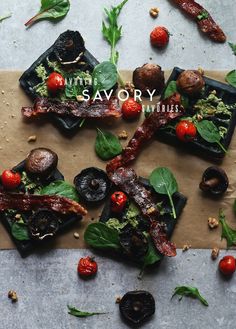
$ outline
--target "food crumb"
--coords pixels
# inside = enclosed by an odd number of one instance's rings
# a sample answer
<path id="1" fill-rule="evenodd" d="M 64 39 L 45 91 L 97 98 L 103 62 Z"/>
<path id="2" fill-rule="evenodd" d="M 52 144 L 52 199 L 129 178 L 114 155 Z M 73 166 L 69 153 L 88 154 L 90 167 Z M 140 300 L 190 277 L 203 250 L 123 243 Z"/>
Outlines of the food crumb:
<path id="1" fill-rule="evenodd" d="M 83 102 L 84 100 L 84 96 L 82 95 L 77 95 L 76 98 L 78 102 Z"/>
<path id="2" fill-rule="evenodd" d="M 117 297 L 115 303 L 118 304 L 121 302 L 121 297 Z"/>
<path id="3" fill-rule="evenodd" d="M 3 94 L 5 94 L 5 91 L 3 90 L 0 92 Z"/>
<path id="4" fill-rule="evenodd" d="M 151 8 L 149 12 L 150 16 L 153 18 L 157 18 L 159 14 L 160 11 L 159 8 L 155 7 L 156 8 Z"/>
<path id="5" fill-rule="evenodd" d="M 132 97 L 134 96 L 135 88 L 134 84 L 131 82 L 126 82 L 125 85 L 124 89 L 130 94 L 128 95 Z"/>
<path id="6" fill-rule="evenodd" d="M 212 249 L 211 256 L 212 260 L 216 260 L 218 258 L 219 254 L 219 248 L 215 247 Z"/>
<path id="7" fill-rule="evenodd" d="M 74 232 L 74 234 L 73 234 L 75 239 L 79 239 L 80 236 L 78 232 Z"/>
<path id="8" fill-rule="evenodd" d="M 37 140 L 37 136 L 36 135 L 32 135 L 28 137 L 27 141 L 28 143 L 33 142 L 35 142 Z"/>
<path id="9" fill-rule="evenodd" d="M 127 131 L 124 130 L 122 131 L 118 134 L 118 138 L 121 139 L 122 139 L 126 140 L 128 138 L 128 134 Z"/>
<path id="10" fill-rule="evenodd" d="M 7 102 L 6 105 L 7 106 L 11 105 Z"/>
<path id="11" fill-rule="evenodd" d="M 191 245 L 187 243 L 185 244 L 184 245 L 182 249 L 183 253 L 184 252 L 188 251 L 191 247 Z"/>
<path id="12" fill-rule="evenodd" d="M 16 214 L 15 217 L 16 220 L 20 220 L 21 218 L 21 214 Z"/>
<path id="13" fill-rule="evenodd" d="M 212 229 L 217 228 L 219 226 L 219 222 L 216 218 L 212 217 L 209 217 L 208 220 L 208 226 Z"/>
<path id="14" fill-rule="evenodd" d="M 17 302 L 18 300 L 18 298 L 16 292 L 12 290 L 11 289 L 8 293 L 8 298 L 11 299 L 12 302 Z"/>

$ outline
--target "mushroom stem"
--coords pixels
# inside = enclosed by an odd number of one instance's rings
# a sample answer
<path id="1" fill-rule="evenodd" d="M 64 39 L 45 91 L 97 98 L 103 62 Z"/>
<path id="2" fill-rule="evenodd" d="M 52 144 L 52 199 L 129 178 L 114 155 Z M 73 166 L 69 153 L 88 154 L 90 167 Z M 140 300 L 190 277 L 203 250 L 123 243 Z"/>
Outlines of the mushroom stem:
<path id="1" fill-rule="evenodd" d="M 220 184 L 220 179 L 216 177 L 214 177 L 210 179 L 205 181 L 204 180 L 200 183 L 200 187 L 203 191 L 207 191 L 214 187 L 215 187 Z"/>

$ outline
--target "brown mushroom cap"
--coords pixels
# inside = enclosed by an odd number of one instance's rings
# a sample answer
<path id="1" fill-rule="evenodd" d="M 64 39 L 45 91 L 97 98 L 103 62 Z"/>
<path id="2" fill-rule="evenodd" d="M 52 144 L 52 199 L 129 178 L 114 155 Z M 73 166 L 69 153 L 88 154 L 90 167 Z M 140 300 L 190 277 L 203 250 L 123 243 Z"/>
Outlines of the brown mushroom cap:
<path id="1" fill-rule="evenodd" d="M 28 156 L 27 156 L 25 165 L 27 173 L 37 176 L 41 178 L 45 178 L 49 176 L 56 168 L 58 163 L 58 157 L 56 153 L 49 149 L 45 148 L 36 148 L 31 151 Z"/>
<path id="2" fill-rule="evenodd" d="M 228 177 L 226 173 L 223 169 L 216 166 L 212 166 L 207 168 L 204 172 L 202 176 L 202 181 L 200 182 L 199 187 L 202 191 L 211 193 L 214 195 L 218 195 L 223 194 L 227 190 L 229 183 Z"/>
<path id="3" fill-rule="evenodd" d="M 164 88 L 165 84 L 164 72 L 162 71 L 160 66 L 155 64 L 145 64 L 141 67 L 136 68 L 134 72 L 133 73 L 133 83 L 136 89 L 142 90 L 141 91 L 144 97 L 145 96 L 149 96 L 148 91 L 153 92 L 151 91 L 156 90 L 155 95 L 160 94 Z"/>
<path id="4" fill-rule="evenodd" d="M 192 96 L 199 94 L 202 90 L 205 85 L 205 81 L 202 75 L 199 71 L 195 70 L 184 70 L 179 76 L 176 82 L 177 83 L 177 87 L 179 91 L 187 95 Z"/>

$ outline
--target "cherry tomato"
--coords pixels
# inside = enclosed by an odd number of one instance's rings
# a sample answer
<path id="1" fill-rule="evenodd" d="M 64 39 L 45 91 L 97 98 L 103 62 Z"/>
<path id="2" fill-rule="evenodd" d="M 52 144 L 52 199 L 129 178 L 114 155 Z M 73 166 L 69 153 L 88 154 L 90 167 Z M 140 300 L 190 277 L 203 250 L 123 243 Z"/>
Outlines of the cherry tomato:
<path id="1" fill-rule="evenodd" d="M 134 100 L 134 98 L 129 98 L 123 103 L 122 108 L 123 117 L 126 119 L 136 119 L 140 114 L 142 110 L 142 105 Z"/>
<path id="2" fill-rule="evenodd" d="M 168 31 L 165 27 L 161 26 L 157 26 L 159 27 L 154 28 L 150 35 L 150 39 L 152 46 L 159 48 L 163 48 L 164 47 L 168 44 L 169 40 L 169 35 L 170 35 Z"/>
<path id="3" fill-rule="evenodd" d="M 84 258 L 82 258 L 80 259 L 78 265 L 77 270 L 80 276 L 82 276 L 87 277 L 92 276 L 96 274 L 98 269 L 97 262 L 92 258 L 88 256 Z"/>
<path id="4" fill-rule="evenodd" d="M 112 212 L 118 213 L 122 212 L 127 202 L 127 195 L 120 191 L 115 191 L 111 196 L 111 208 Z"/>
<path id="5" fill-rule="evenodd" d="M 225 275 L 231 275 L 235 272 L 236 268 L 236 264 L 235 259 L 233 256 L 225 256 L 220 260 L 219 264 L 219 268 L 222 274 L 223 273 Z"/>
<path id="6" fill-rule="evenodd" d="M 62 75 L 56 72 L 54 72 L 49 75 L 49 76 L 46 83 L 47 85 L 48 90 L 53 93 L 57 93 L 59 91 L 64 89 L 65 87 L 65 80 Z"/>
<path id="7" fill-rule="evenodd" d="M 7 189 L 14 189 L 18 187 L 20 185 L 21 181 L 21 177 L 19 173 L 11 171 L 12 170 L 6 170 L 2 172 L 1 179 L 3 186 Z"/>
<path id="8" fill-rule="evenodd" d="M 181 141 L 188 142 L 194 140 L 196 136 L 197 132 L 195 125 L 191 122 L 186 120 L 183 120 L 179 122 L 176 127 L 176 134 L 179 140 L 180 139 Z"/>

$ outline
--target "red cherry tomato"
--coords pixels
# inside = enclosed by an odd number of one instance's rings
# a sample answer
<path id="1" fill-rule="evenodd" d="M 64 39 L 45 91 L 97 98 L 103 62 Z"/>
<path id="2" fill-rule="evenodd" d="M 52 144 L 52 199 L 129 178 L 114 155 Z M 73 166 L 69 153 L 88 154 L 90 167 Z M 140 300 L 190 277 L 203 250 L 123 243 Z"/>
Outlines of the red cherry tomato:
<path id="1" fill-rule="evenodd" d="M 46 83 L 47 85 L 48 90 L 53 93 L 57 93 L 59 91 L 64 89 L 65 87 L 65 80 L 62 75 L 56 72 L 54 72 L 49 75 L 49 76 Z"/>
<path id="2" fill-rule="evenodd" d="M 223 273 L 225 275 L 231 275 L 235 272 L 236 268 L 236 264 L 235 259 L 233 256 L 225 256 L 220 260 L 219 264 L 219 268 L 222 274 Z"/>
<path id="3" fill-rule="evenodd" d="M 194 140 L 196 136 L 197 132 L 195 125 L 191 122 L 186 120 L 183 120 L 179 122 L 176 127 L 176 134 L 179 140 L 180 139 L 181 141 L 188 142 Z"/>
<path id="4" fill-rule="evenodd" d="M 150 35 L 150 39 L 152 46 L 159 48 L 163 48 L 164 47 L 168 44 L 169 40 L 169 35 L 170 35 L 168 31 L 165 27 L 161 26 L 158 26 L 152 31 Z"/>
<path id="5" fill-rule="evenodd" d="M 127 202 L 127 195 L 120 191 L 115 191 L 111 196 L 111 208 L 112 212 L 118 213 L 122 212 Z"/>
<path id="6" fill-rule="evenodd" d="M 88 256 L 89 257 L 81 258 L 79 261 L 78 265 L 77 270 L 80 276 L 82 276 L 87 277 L 92 276 L 96 274 L 98 269 L 97 262 L 92 258 Z"/>
<path id="7" fill-rule="evenodd" d="M 134 98 L 129 98 L 123 103 L 122 108 L 122 113 L 124 118 L 129 120 L 130 119 L 136 119 L 140 114 L 142 110 L 142 105 L 134 100 Z"/>
<path id="8" fill-rule="evenodd" d="M 2 172 L 1 179 L 3 186 L 7 189 L 14 189 L 18 187 L 20 185 L 21 181 L 21 177 L 19 173 L 11 171 L 12 170 L 6 170 Z"/>

